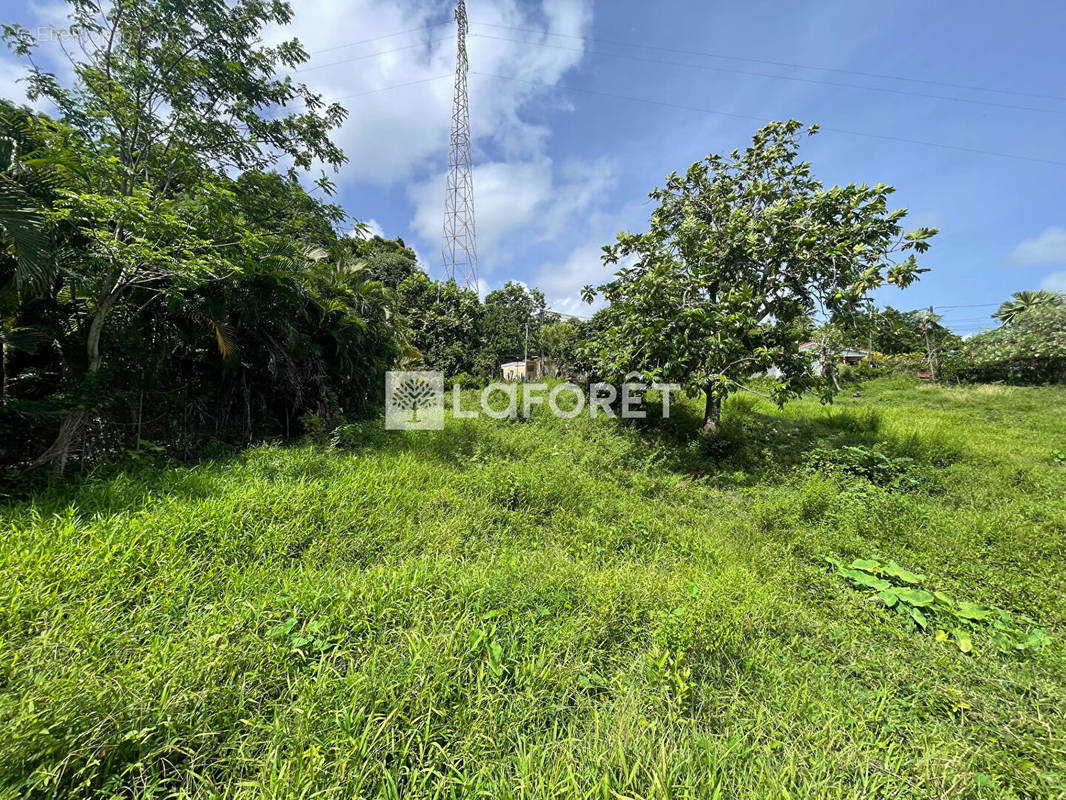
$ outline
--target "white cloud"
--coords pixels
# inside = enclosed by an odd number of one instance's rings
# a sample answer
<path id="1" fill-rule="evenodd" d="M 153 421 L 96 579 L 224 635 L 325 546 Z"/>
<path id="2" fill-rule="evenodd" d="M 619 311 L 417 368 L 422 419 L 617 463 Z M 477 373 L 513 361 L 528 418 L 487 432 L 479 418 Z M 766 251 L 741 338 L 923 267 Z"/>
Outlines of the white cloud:
<path id="1" fill-rule="evenodd" d="M 19 105 L 28 104 L 26 97 L 26 84 L 20 81 L 26 76 L 25 67 L 19 62 L 7 57 L 0 57 L 0 96 Z"/>
<path id="2" fill-rule="evenodd" d="M 455 37 L 450 4 L 399 2 L 380 0 L 303 0 L 297 5 L 293 24 L 272 34 L 273 40 L 297 36 L 313 58 L 293 77 L 347 107 L 350 117 L 334 137 L 350 159 L 339 175 L 340 182 L 366 180 L 384 184 L 405 182 L 420 167 L 444 161 L 451 121 L 452 78 L 455 66 Z M 471 126 L 476 147 L 490 143 L 506 158 L 529 156 L 542 151 L 548 130 L 522 119 L 519 112 L 529 100 L 545 95 L 545 84 L 555 84 L 583 55 L 580 42 L 571 51 L 535 47 L 513 41 L 500 41 L 501 30 L 478 26 L 478 22 L 536 30 L 539 34 L 501 32 L 504 39 L 543 39 L 549 34 L 582 35 L 591 20 L 591 0 L 542 0 L 539 9 L 520 8 L 517 0 L 486 0 L 470 10 L 471 23 L 468 47 L 472 72 L 516 76 L 528 82 L 505 81 L 474 74 L 469 75 Z M 340 21 L 359 21 L 356 27 Z"/>
<path id="3" fill-rule="evenodd" d="M 370 219 L 366 220 L 362 220 L 362 228 L 354 228 L 346 233 L 345 235 L 349 237 L 365 239 L 371 239 L 375 236 L 379 236 L 383 238 L 387 238 L 383 228 L 379 222 L 375 219 Z"/>
<path id="4" fill-rule="evenodd" d="M 68 17 L 69 7 L 65 2 L 31 2 L 28 7 L 29 14 L 15 21 L 39 39 L 33 54 L 34 60 L 42 71 L 54 73 L 61 84 L 69 86 L 74 82 L 74 69 L 64 49 L 74 54 L 79 52 L 67 29 L 71 23 Z M 15 56 L 8 51 L 0 54 L 0 96 L 20 105 L 25 105 L 39 112 L 56 115 L 57 110 L 51 102 L 43 98 L 31 102 L 26 97 L 27 85 L 23 79 L 27 77 L 29 61 Z"/>
<path id="5" fill-rule="evenodd" d="M 1058 271 L 1045 276 L 1041 282 L 1041 288 L 1046 290 L 1062 292 L 1066 292 L 1066 271 Z"/>
<path id="6" fill-rule="evenodd" d="M 536 273 L 534 283 L 545 292 L 549 307 L 564 313 L 586 316 L 605 306 L 607 302 L 598 295 L 591 304 L 585 304 L 580 297 L 581 291 L 586 285 L 597 286 L 609 281 L 620 268 L 630 265 L 635 261 L 635 256 L 623 257 L 618 264 L 603 266 L 603 246 L 615 242 L 617 232 L 622 229 L 637 230 L 646 229 L 649 210 L 644 201 L 634 201 L 610 212 L 602 210 L 602 204 L 586 215 L 586 220 L 573 227 L 586 233 L 583 240 L 576 245 L 562 261 L 542 265 Z"/>
<path id="7" fill-rule="evenodd" d="M 612 163 L 605 160 L 584 164 L 568 164 L 559 170 L 562 177 L 557 181 L 552 160 L 546 156 L 538 156 L 524 161 L 483 163 L 474 167 L 473 174 L 479 255 L 486 261 L 501 260 L 500 254 L 495 252 L 510 234 L 522 229 L 534 242 L 556 237 L 575 224 L 579 226 L 582 218 L 593 214 L 616 181 L 616 171 Z M 445 186 L 445 174 L 441 172 L 410 188 L 410 195 L 416 209 L 411 228 L 426 240 L 433 241 L 440 237 Z"/>
<path id="8" fill-rule="evenodd" d="M 1066 228 L 1052 226 L 1047 228 L 1038 236 L 1022 241 L 1012 253 L 1011 260 L 1017 263 L 1047 265 L 1066 264 Z"/>
<path id="9" fill-rule="evenodd" d="M 565 313 L 585 316 L 606 305 L 601 297 L 597 297 L 591 306 L 581 301 L 580 292 L 585 285 L 597 285 L 605 281 L 612 273 L 601 263 L 602 247 L 607 240 L 594 239 L 577 246 L 562 263 L 543 266 L 538 273 L 534 283 L 545 293 L 550 308 Z"/>

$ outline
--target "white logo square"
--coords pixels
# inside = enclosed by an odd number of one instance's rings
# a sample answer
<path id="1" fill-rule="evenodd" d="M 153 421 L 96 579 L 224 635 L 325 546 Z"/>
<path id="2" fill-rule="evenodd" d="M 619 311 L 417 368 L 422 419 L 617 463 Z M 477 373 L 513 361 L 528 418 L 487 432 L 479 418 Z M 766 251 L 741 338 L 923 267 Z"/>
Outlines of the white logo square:
<path id="1" fill-rule="evenodd" d="M 442 430 L 444 426 L 444 388 L 443 373 L 439 371 L 387 371 L 386 376 L 385 396 L 386 406 L 386 430 Z"/>

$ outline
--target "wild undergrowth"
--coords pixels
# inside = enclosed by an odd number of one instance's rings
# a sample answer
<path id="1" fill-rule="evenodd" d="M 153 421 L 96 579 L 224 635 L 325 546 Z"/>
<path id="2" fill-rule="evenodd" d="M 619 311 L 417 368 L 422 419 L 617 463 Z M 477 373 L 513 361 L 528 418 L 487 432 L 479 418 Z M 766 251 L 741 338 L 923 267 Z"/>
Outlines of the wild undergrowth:
<path id="1" fill-rule="evenodd" d="M 643 797 L 1052 797 L 1066 794 L 1066 578 L 1066 473 L 1052 456 L 1066 447 L 1063 388 L 943 388 L 879 379 L 827 408 L 807 399 L 779 409 L 753 395 L 731 398 L 720 438 L 696 437 L 698 403 L 679 402 L 670 420 L 554 419 L 539 409 L 530 421 L 452 420 L 439 432 L 385 432 L 377 420 L 347 426 L 316 445 L 258 447 L 191 466 L 142 466 L 104 471 L 73 484 L 54 484 L 0 510 L 0 797 Z M 1033 620 L 1050 640 L 1041 648 L 949 647 L 836 575 L 825 559 L 902 565 L 948 597 Z"/>

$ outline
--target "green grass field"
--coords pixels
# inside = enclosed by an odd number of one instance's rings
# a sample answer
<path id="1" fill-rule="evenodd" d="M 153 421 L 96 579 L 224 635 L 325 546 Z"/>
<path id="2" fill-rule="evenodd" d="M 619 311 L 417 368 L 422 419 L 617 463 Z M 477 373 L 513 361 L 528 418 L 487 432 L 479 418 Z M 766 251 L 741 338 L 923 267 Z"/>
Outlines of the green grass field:
<path id="1" fill-rule="evenodd" d="M 1066 782 L 1066 468 L 1052 454 L 1066 449 L 1066 388 L 936 387 L 883 379 L 845 392 L 833 407 L 802 400 L 781 410 L 749 394 L 729 400 L 724 436 L 712 443 L 694 436 L 695 409 L 684 405 L 671 420 L 634 425 L 605 420 L 451 421 L 443 432 L 385 432 L 378 421 L 347 427 L 333 445 L 266 446 L 188 467 L 116 469 L 0 509 L 0 797 L 765 798 L 1065 797 Z M 1003 653 L 985 629 L 974 629 L 972 655 L 911 623 L 838 575 L 825 560 L 878 556 L 925 575 L 927 588 L 1029 617 L 1052 638 L 1042 649 Z M 878 444 L 894 458 L 910 458 L 902 487 L 806 467 L 813 449 Z"/>

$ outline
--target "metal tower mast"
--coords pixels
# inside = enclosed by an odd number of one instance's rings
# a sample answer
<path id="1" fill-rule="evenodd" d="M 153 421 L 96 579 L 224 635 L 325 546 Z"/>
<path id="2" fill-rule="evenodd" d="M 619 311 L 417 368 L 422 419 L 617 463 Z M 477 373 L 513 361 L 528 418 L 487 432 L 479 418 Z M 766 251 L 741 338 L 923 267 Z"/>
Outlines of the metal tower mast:
<path id="1" fill-rule="evenodd" d="M 444 280 L 456 279 L 458 271 L 466 288 L 477 290 L 477 263 L 476 230 L 473 202 L 473 188 L 471 158 L 471 142 L 467 86 L 468 60 L 465 41 L 468 28 L 465 0 L 458 0 L 455 16 L 458 29 L 458 46 L 454 92 L 448 175 L 446 185 L 442 248 Z"/>

